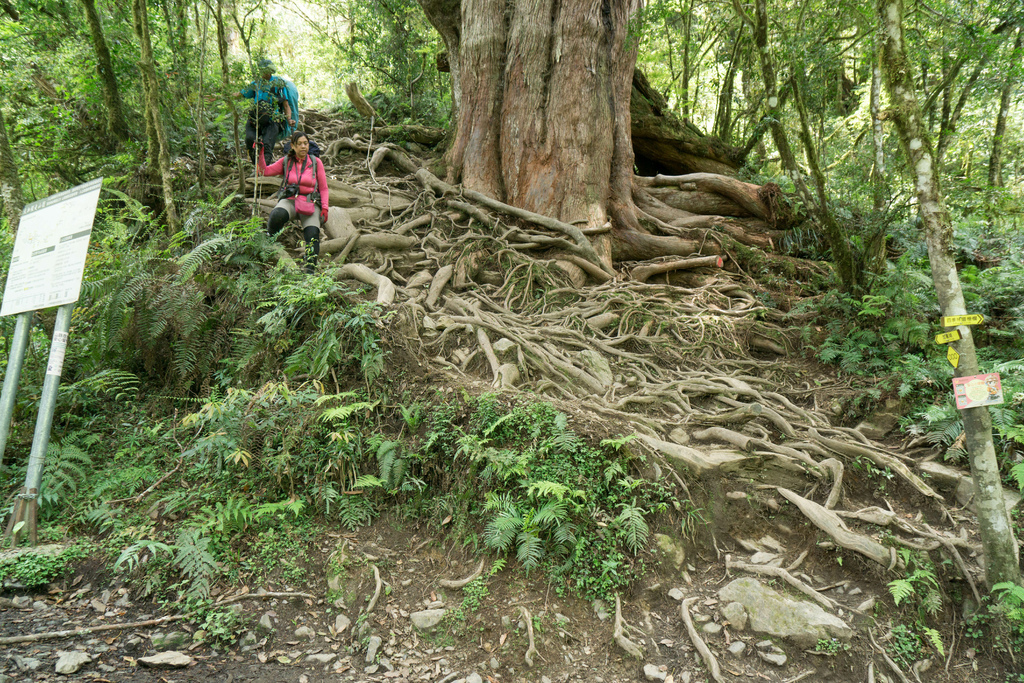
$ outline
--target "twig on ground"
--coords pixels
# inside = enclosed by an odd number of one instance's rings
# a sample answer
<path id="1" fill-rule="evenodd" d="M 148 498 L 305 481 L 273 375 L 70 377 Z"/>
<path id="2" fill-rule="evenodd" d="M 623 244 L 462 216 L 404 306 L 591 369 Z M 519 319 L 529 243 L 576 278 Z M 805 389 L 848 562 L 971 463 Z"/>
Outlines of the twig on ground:
<path id="1" fill-rule="evenodd" d="M 184 619 L 187 615 L 175 615 L 138 622 L 132 622 L 113 624 L 107 624 L 98 626 L 59 631 L 44 632 L 19 636 L 4 637 L 0 638 L 0 645 L 8 645 L 12 644 L 75 637 L 103 631 L 140 628 L 159 625 Z"/>

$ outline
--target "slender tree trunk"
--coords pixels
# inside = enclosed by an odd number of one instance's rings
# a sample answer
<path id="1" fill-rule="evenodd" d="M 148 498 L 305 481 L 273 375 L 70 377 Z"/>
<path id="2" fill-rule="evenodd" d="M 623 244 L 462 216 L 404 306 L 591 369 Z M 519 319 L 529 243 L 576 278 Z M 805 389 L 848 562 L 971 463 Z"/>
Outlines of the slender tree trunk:
<path id="1" fill-rule="evenodd" d="M 842 228 L 838 223 L 828 206 L 827 200 L 825 175 L 821 169 L 812 134 L 806 107 L 798 77 L 794 76 L 791 81 L 795 101 L 801 123 L 800 135 L 809 169 L 810 169 L 817 197 L 815 208 L 816 217 L 824 229 L 844 289 L 855 292 L 860 291 L 860 279 L 855 258 Z"/>
<path id="2" fill-rule="evenodd" d="M 762 76 L 770 117 L 769 128 L 784 169 L 796 187 L 798 194 L 809 208 L 825 232 L 843 289 L 854 292 L 859 287 L 856 261 L 843 231 L 829 211 L 823 193 L 823 176 L 817 199 L 812 195 L 797 162 L 781 121 L 781 110 L 776 73 L 768 42 L 768 20 L 765 0 L 755 0 L 755 15 L 752 19 L 742 8 L 738 0 L 734 0 L 734 6 L 741 18 L 752 26 L 754 34 L 754 41 L 761 65 Z M 805 112 L 797 97 L 798 107 L 801 111 L 802 135 L 809 159 L 815 155 Z"/>
<path id="3" fill-rule="evenodd" d="M 235 150 L 236 169 L 238 180 L 237 192 L 241 196 L 245 196 L 245 177 L 242 164 L 242 151 L 239 136 L 239 114 L 234 102 L 234 97 L 230 94 L 232 89 L 228 57 L 229 49 L 223 11 L 224 0 L 217 0 L 216 10 L 214 14 L 216 22 L 218 51 L 220 59 L 223 92 L 226 97 L 232 116 L 232 133 Z M 211 0 L 206 0 L 208 7 Z"/>
<path id="4" fill-rule="evenodd" d="M 722 84 L 717 105 L 715 120 L 713 127 L 714 134 L 724 142 L 730 142 L 733 124 L 732 117 L 732 112 L 734 85 L 743 35 L 744 24 L 741 24 L 737 32 L 727 72 Z"/>
<path id="5" fill-rule="evenodd" d="M 161 113 L 159 83 L 156 72 L 150 39 L 146 0 L 133 0 L 132 6 L 134 27 L 140 46 L 140 66 L 146 93 L 146 107 L 157 143 L 159 170 L 162 182 L 166 217 L 169 234 L 177 233 L 180 227 L 173 191 L 170 164 L 169 146 Z"/>
<path id="6" fill-rule="evenodd" d="M 993 135 L 991 152 L 989 160 L 988 177 L 989 185 L 995 187 L 1003 187 L 1002 168 L 1002 158 L 1011 98 L 1015 88 L 1019 81 L 1022 41 L 1024 37 L 1024 27 L 1017 31 L 1015 43 L 1008 62 L 1009 68 L 1000 95 L 1000 103 Z"/>
<path id="7" fill-rule="evenodd" d="M 873 208 L 875 212 L 881 212 L 885 204 L 885 167 L 884 144 L 884 133 L 881 115 L 881 95 L 882 81 L 880 63 L 877 53 L 872 68 L 872 76 L 870 98 L 870 105 L 872 125 L 872 137 L 874 153 L 874 162 L 872 168 L 871 175 L 873 190 Z"/>
<path id="8" fill-rule="evenodd" d="M 3 206 L 3 215 L 7 220 L 13 235 L 17 233 L 21 213 L 24 203 L 16 159 L 10 145 L 2 109 L 0 109 L 0 200 Z"/>
<path id="9" fill-rule="evenodd" d="M 941 193 L 939 169 L 936 164 L 931 140 L 924 125 L 904 41 L 902 0 L 877 0 L 882 42 L 881 66 L 892 105 L 892 116 L 915 179 L 915 188 L 926 239 L 934 283 L 943 315 L 962 315 L 967 313 L 965 302 L 954 260 L 952 223 Z M 986 406 L 961 410 L 975 491 L 975 502 L 985 558 L 986 580 L 990 585 L 1006 581 L 1020 583 L 1021 577 L 1018 562 L 1018 549 L 1005 505 L 992 435 L 991 416 Z M 962 340 L 953 344 L 960 355 L 958 377 L 978 374 L 978 364 L 970 327 L 960 326 Z"/>
<path id="10" fill-rule="evenodd" d="M 81 0 L 86 16 L 97 60 L 97 69 L 102 87 L 104 102 L 107 112 L 107 118 L 108 130 L 113 137 L 120 142 L 125 142 L 129 139 L 130 134 L 119 89 L 110 54 L 104 35 L 101 22 L 95 6 L 95 0 Z"/>

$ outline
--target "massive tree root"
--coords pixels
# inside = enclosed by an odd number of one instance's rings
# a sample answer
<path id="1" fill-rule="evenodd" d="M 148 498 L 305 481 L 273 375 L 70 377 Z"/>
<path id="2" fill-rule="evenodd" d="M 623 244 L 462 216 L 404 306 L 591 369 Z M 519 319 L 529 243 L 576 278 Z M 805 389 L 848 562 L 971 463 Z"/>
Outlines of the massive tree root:
<path id="1" fill-rule="evenodd" d="M 915 473 L 915 462 L 849 429 L 834 427 L 816 405 L 816 388 L 800 380 L 786 358 L 800 347 L 799 318 L 773 307 L 738 266 L 734 246 L 745 242 L 718 228 L 723 222 L 771 247 L 784 216 L 773 192 L 707 173 L 636 180 L 635 193 L 646 233 L 610 225 L 586 228 L 511 207 L 485 195 L 445 183 L 401 149 L 350 133 L 331 142 L 325 157 L 331 179 L 332 222 L 324 228 L 323 258 L 335 262 L 334 276 L 373 286 L 377 301 L 395 312 L 397 343 L 463 381 L 548 399 L 579 413 L 610 421 L 640 436 L 629 446 L 647 453 L 651 476 L 663 477 L 683 488 L 693 475 L 736 477 L 779 494 L 839 547 L 849 549 L 889 573 L 902 565 L 893 545 L 947 554 L 973 588 L 977 568 L 967 563 L 976 545 L 957 534 L 909 522 L 880 508 L 848 509 L 852 464 L 866 462 L 892 473 L 903 487 L 931 505 L 942 506 L 942 495 Z M 731 217 L 712 216 L 700 227 L 669 204 L 675 192 L 718 196 L 708 207 L 731 206 Z M 612 271 L 591 246 L 591 239 L 608 236 L 620 261 Z M 779 575 L 821 603 L 821 594 L 789 573 Z M 887 527 L 892 543 L 884 547 L 872 537 L 879 527 Z"/>

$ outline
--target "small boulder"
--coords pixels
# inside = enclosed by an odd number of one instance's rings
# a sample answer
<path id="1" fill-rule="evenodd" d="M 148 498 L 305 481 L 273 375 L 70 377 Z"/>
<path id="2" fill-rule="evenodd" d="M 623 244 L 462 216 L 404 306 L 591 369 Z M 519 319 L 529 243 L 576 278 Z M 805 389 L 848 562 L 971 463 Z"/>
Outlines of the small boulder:
<path id="1" fill-rule="evenodd" d="M 369 638 L 365 659 L 366 663 L 371 664 L 375 662 L 379 648 L 382 644 L 382 639 L 378 636 L 374 635 Z"/>
<path id="2" fill-rule="evenodd" d="M 66 675 L 76 673 L 85 665 L 92 662 L 91 656 L 85 652 L 77 651 L 61 652 L 55 668 L 57 673 Z"/>
<path id="3" fill-rule="evenodd" d="M 745 609 L 741 603 L 737 602 L 730 602 L 722 606 L 720 610 L 723 616 L 736 631 L 743 631 L 747 624 L 747 614 Z"/>
<path id="4" fill-rule="evenodd" d="M 837 638 L 846 643 L 853 637 L 853 630 L 839 618 L 826 612 L 817 604 L 788 598 L 753 578 L 745 577 L 733 581 L 719 591 L 719 598 L 723 603 L 739 602 L 747 613 L 749 627 L 754 631 L 790 640 L 801 647 L 811 648 L 821 639 Z"/>
<path id="5" fill-rule="evenodd" d="M 430 630 L 437 626 L 441 621 L 446 613 L 446 609 L 432 609 L 430 610 L 423 610 L 410 614 L 410 619 L 414 627 L 421 630 Z"/>
<path id="6" fill-rule="evenodd" d="M 151 636 L 151 641 L 153 648 L 159 651 L 164 650 L 174 650 L 178 648 L 186 647 L 191 641 L 191 636 L 185 632 L 179 631 L 174 631 L 167 633 L 156 633 Z"/>
<path id="7" fill-rule="evenodd" d="M 653 664 L 645 664 L 643 670 L 645 679 L 649 681 L 665 681 L 667 677 L 667 673 L 658 666 Z"/>
<path id="8" fill-rule="evenodd" d="M 301 640 L 303 639 L 313 641 L 316 637 L 316 633 L 314 629 L 308 626 L 300 626 L 294 630 L 294 637 Z"/>
<path id="9" fill-rule="evenodd" d="M 193 663 L 193 659 L 187 655 L 177 651 L 165 651 L 153 656 L 140 658 L 136 661 L 149 668 L 162 669 L 185 668 Z"/>
<path id="10" fill-rule="evenodd" d="M 735 656 L 740 656 L 744 652 L 746 648 L 746 644 L 742 641 L 736 640 L 728 647 L 728 651 Z"/>
<path id="11" fill-rule="evenodd" d="M 338 614 L 335 620 L 334 628 L 335 634 L 339 634 L 345 631 L 351 624 L 351 620 L 347 616 L 343 614 Z"/>
<path id="12" fill-rule="evenodd" d="M 686 557 L 685 549 L 679 541 L 665 534 L 655 534 L 655 540 L 661 555 L 666 562 L 670 563 L 677 571 L 682 569 L 685 563 Z"/>

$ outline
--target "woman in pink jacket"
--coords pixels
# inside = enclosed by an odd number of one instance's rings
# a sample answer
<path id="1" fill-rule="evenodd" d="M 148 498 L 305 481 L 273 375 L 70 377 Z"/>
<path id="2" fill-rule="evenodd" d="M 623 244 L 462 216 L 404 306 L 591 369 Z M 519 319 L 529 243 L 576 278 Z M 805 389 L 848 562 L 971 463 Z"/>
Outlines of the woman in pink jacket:
<path id="1" fill-rule="evenodd" d="M 270 236 L 275 238 L 289 220 L 299 219 L 307 246 L 303 269 L 309 274 L 314 270 L 319 252 L 320 242 L 319 238 L 320 228 L 326 222 L 328 215 L 329 192 L 323 164 L 317 157 L 308 154 L 309 140 L 305 132 L 297 131 L 290 137 L 291 149 L 287 155 L 267 166 L 261 153 L 256 167 L 261 175 L 284 175 L 284 181 L 277 195 L 279 201 L 269 216 L 267 229 Z"/>

